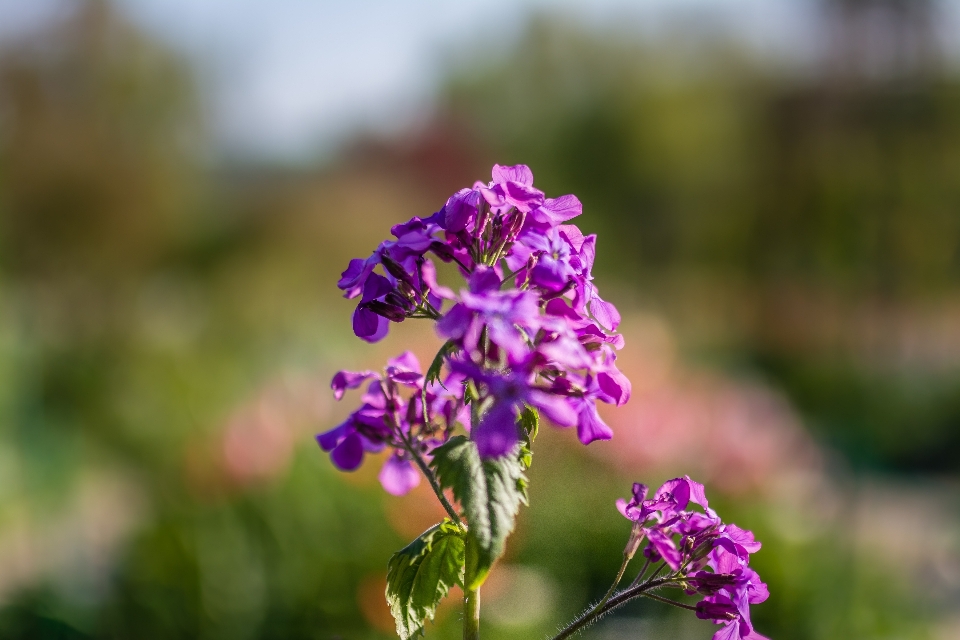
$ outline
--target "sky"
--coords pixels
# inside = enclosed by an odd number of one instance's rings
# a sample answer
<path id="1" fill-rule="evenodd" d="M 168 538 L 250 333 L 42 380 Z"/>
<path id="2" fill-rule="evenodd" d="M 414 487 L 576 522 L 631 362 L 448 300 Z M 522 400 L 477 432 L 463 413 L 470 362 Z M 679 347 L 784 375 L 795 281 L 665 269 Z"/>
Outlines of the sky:
<path id="1" fill-rule="evenodd" d="M 325 0 L 114 0 L 133 21 L 186 55 L 196 67 L 216 142 L 228 153 L 278 159 L 322 155 L 358 129 L 401 130 L 425 112 L 450 66 L 463 61 L 460 50 L 477 51 L 477 44 L 489 42 L 490 51 L 499 50 L 517 37 L 532 14 L 550 12 L 594 24 L 634 25 L 639 32 L 654 32 L 681 23 L 687 28 L 729 32 L 766 56 L 801 57 L 818 46 L 814 16 L 810 0 L 456 0 L 359 0 L 336 2 Z M 0 43 L 65 14 L 81 0 L 0 0 Z"/>

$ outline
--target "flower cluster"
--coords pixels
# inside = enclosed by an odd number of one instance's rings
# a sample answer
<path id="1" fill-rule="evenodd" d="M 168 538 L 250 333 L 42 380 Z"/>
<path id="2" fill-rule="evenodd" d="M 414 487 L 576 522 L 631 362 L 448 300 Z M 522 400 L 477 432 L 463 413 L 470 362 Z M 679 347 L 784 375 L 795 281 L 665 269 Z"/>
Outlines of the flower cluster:
<path id="1" fill-rule="evenodd" d="M 723 522 L 709 506 L 703 485 L 685 477 L 666 481 L 649 500 L 648 487 L 635 482 L 631 501 L 617 500 L 617 509 L 635 524 L 625 552 L 632 557 L 643 541 L 648 541 L 643 553 L 651 565 L 662 561 L 673 573 L 672 583 L 683 587 L 689 595 L 699 594 L 705 596 L 696 606 L 696 616 L 724 626 L 714 634 L 714 640 L 766 640 L 752 628 L 749 605 L 763 603 L 769 595 L 766 585 L 749 565 L 750 555 L 758 551 L 761 545 L 750 531 Z M 699 505 L 704 511 L 687 510 L 691 504 Z"/>
<path id="2" fill-rule="evenodd" d="M 391 494 L 402 495 L 419 484 L 420 476 L 413 462 L 415 455 L 423 455 L 446 440 L 457 422 L 468 422 L 469 414 L 460 402 L 438 382 L 426 383 L 418 361 L 412 353 L 405 352 L 396 358 L 389 360 L 384 372 L 364 371 L 359 372 L 341 371 L 334 376 L 331 386 L 337 399 L 341 399 L 347 389 L 355 389 L 370 381 L 362 398 L 362 405 L 338 426 L 316 437 L 322 450 L 330 452 L 333 463 L 343 471 L 356 470 L 362 463 L 365 453 L 377 453 L 389 447 L 391 454 L 384 463 L 379 477 L 382 485 Z M 455 389 L 462 378 L 452 373 L 444 382 Z"/>
<path id="3" fill-rule="evenodd" d="M 573 194 L 551 199 L 534 187 L 528 166 L 493 166 L 492 181 L 457 191 L 435 214 L 392 227 L 393 239 L 382 242 L 367 259 L 353 259 L 337 284 L 347 298 L 360 298 L 352 318 L 355 335 L 371 343 L 385 337 L 391 324 L 415 317 L 435 320 L 437 334 L 447 341 L 437 358 L 446 375 L 422 375 L 408 353 L 392 362 L 384 372 L 338 372 L 332 385 L 338 398 L 349 388 L 371 381 L 362 406 L 343 424 L 317 438 L 339 468 L 352 469 L 359 465 L 365 451 L 395 448 L 383 476 L 388 490 L 398 492 L 415 481 L 410 461 L 444 441 L 456 423 L 468 430 L 482 457 L 499 457 L 513 450 L 520 437 L 516 419 L 525 406 L 538 409 L 560 427 L 575 426 L 583 444 L 612 437 L 612 432 L 597 414 L 597 402 L 621 405 L 630 398 L 630 383 L 616 367 L 616 351 L 623 347 L 623 337 L 615 333 L 621 319 L 615 307 L 601 298 L 592 277 L 597 236 L 584 234 L 568 221 L 582 213 L 581 203 Z M 439 284 L 434 259 L 454 265 L 467 285 L 457 291 Z M 401 397 L 400 388 L 409 389 L 409 399 Z"/>

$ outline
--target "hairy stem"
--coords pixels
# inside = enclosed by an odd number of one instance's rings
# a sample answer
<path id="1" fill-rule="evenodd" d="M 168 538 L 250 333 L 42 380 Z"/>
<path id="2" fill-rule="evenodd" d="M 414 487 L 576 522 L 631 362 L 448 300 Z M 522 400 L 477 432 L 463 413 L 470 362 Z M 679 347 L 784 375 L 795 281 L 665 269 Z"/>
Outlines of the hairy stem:
<path id="1" fill-rule="evenodd" d="M 623 560 L 615 579 L 601 601 L 594 607 L 594 611 L 597 611 L 603 607 L 611 597 L 623 576 L 626 568 L 631 559 L 631 557 L 626 553 L 624 553 Z"/>
<path id="2" fill-rule="evenodd" d="M 564 640 L 596 621 L 601 616 L 621 606 L 634 599 L 648 595 L 647 592 L 666 585 L 676 581 L 676 577 L 668 577 L 657 580 L 650 580 L 636 587 L 629 588 L 610 598 L 607 603 L 600 608 L 594 608 L 578 617 L 570 623 L 550 640 Z"/>

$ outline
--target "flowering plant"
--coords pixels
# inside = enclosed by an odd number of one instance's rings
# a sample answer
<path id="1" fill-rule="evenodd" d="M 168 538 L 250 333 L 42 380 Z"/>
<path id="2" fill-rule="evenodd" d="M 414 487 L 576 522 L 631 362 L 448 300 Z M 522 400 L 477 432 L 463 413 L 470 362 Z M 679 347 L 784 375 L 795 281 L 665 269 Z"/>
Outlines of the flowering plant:
<path id="1" fill-rule="evenodd" d="M 493 166 L 492 181 L 458 191 L 434 214 L 392 227 L 393 239 L 382 242 L 367 259 L 352 259 L 337 285 L 349 299 L 360 298 L 352 318 L 355 335 L 371 343 L 385 338 L 391 324 L 418 317 L 432 320 L 443 344 L 425 373 L 410 351 L 388 361 L 383 371 L 339 371 L 331 383 L 336 398 L 365 385 L 360 407 L 340 425 L 316 437 L 337 467 L 348 472 L 361 466 L 366 453 L 389 451 L 379 476 L 385 491 L 400 496 L 426 478 L 448 516 L 393 556 L 389 562 L 386 595 L 401 639 L 418 636 L 452 586 L 459 585 L 464 591 L 464 639 L 479 638 L 479 588 L 503 550 L 521 504 L 527 503 L 527 476 L 541 413 L 559 427 L 574 427 L 582 444 L 613 437 L 597 411 L 597 401 L 621 406 L 630 399 L 630 382 L 616 367 L 616 353 L 624 343 L 615 306 L 601 298 L 592 277 L 597 236 L 584 234 L 568 221 L 582 213 L 581 202 L 572 194 L 553 199 L 534 187 L 528 166 Z M 750 533 L 722 523 L 708 507 L 702 486 L 686 478 L 668 482 L 648 501 L 644 485 L 634 485 L 634 500 L 617 506 L 634 524 L 621 572 L 606 598 L 556 636 L 565 638 L 609 610 L 641 595 L 663 601 L 651 591 L 673 585 L 707 597 L 695 607 L 669 601 L 726 626 L 714 638 L 762 638 L 752 631 L 747 605 L 764 600 L 767 590 L 745 563 L 758 546 Z M 644 538 L 648 541 L 644 570 L 627 590 L 613 594 L 625 569 Z M 458 293 L 438 282 L 435 260 L 452 264 L 466 282 Z M 704 507 L 704 514 L 685 511 L 690 502 Z M 646 581 L 640 582 L 649 565 L 661 563 Z"/>

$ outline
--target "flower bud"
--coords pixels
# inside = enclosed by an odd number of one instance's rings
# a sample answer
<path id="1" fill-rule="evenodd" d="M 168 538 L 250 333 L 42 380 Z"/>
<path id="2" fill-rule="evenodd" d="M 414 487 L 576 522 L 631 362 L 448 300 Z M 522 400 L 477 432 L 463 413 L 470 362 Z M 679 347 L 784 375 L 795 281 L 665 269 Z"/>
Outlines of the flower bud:
<path id="1" fill-rule="evenodd" d="M 406 317 L 406 311 L 401 307 L 377 300 L 374 300 L 362 305 L 374 313 L 388 319 L 393 322 L 402 322 Z"/>
<path id="2" fill-rule="evenodd" d="M 400 283 L 406 284 L 410 287 L 415 289 L 416 285 L 411 275 L 406 271 L 402 265 L 394 260 L 384 251 L 381 255 L 381 261 L 386 271 L 395 278 Z"/>

